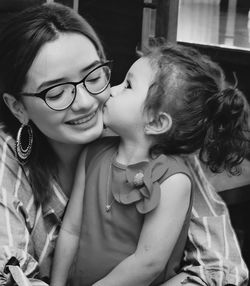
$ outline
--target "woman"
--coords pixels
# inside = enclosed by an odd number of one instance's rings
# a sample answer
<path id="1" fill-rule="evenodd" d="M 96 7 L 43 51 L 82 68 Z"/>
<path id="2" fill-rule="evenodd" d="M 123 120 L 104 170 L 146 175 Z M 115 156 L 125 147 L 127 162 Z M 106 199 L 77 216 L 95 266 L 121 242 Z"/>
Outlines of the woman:
<path id="1" fill-rule="evenodd" d="M 106 62 L 102 47 L 98 38 L 87 22 L 69 8 L 57 4 L 47 4 L 34 8 L 27 9 L 13 18 L 0 35 L 0 117 L 2 124 L 0 135 L 0 249 L 0 285 L 12 285 L 15 281 L 17 285 L 48 285 L 50 276 L 50 268 L 55 242 L 71 189 L 79 154 L 85 145 L 100 136 L 103 126 L 101 108 L 109 93 L 108 87 L 110 76 L 109 62 Z M 237 266 L 239 280 L 244 282 L 247 272 L 238 253 L 234 256 L 224 257 L 216 249 L 216 254 L 211 247 L 202 253 L 202 262 L 195 256 L 197 249 L 189 248 L 182 279 L 187 275 L 199 279 L 200 285 L 204 285 L 201 270 L 205 269 L 206 273 L 217 271 L 218 261 L 223 264 L 221 277 L 227 279 L 230 275 L 229 266 Z M 200 218 L 208 215 L 218 219 L 213 213 L 209 214 L 203 206 Z M 201 237 L 191 230 L 196 243 Z M 224 236 L 218 233 L 218 241 L 224 241 Z M 212 257 L 207 265 L 206 258 L 208 254 Z M 199 207 L 203 202 L 207 203 L 209 199 L 199 201 Z M 193 225 L 200 230 L 200 223 Z M 233 250 L 238 246 L 232 242 Z"/>
<path id="2" fill-rule="evenodd" d="M 2 123 L 0 137 L 1 154 L 0 237 L 0 285 L 8 285 L 11 276 L 16 280 L 34 276 L 39 271 L 38 278 L 48 282 L 52 252 L 60 223 L 71 190 L 77 159 L 84 145 L 100 136 L 103 130 L 102 111 L 102 105 L 109 95 L 110 62 L 106 61 L 102 46 L 96 34 L 87 22 L 72 10 L 60 5 L 44 5 L 36 8 L 31 8 L 16 15 L 3 31 L 0 37 L 0 83 L 2 96 L 0 102 Z M 10 266 L 6 268 L 6 264 L 18 264 L 21 268 Z"/>

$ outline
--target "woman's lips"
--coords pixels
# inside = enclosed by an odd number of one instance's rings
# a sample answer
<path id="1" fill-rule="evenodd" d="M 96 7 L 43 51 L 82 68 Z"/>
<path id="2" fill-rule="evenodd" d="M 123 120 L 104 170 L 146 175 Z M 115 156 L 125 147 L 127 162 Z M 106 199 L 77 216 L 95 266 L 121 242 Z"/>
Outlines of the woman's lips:
<path id="1" fill-rule="evenodd" d="M 73 125 L 77 125 L 85 123 L 89 121 L 96 116 L 97 111 L 96 111 L 92 113 L 87 116 L 82 117 L 72 120 L 66 122 L 66 124 Z"/>

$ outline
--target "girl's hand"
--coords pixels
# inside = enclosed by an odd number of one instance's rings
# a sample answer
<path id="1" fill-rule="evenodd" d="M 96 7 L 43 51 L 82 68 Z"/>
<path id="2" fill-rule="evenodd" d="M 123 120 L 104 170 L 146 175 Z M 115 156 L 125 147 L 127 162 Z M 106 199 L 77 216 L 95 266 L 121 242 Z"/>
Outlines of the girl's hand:
<path id="1" fill-rule="evenodd" d="M 193 276 L 183 272 L 178 274 L 169 280 L 158 286 L 199 286 L 206 286 L 206 284 L 200 280 L 197 276 Z"/>

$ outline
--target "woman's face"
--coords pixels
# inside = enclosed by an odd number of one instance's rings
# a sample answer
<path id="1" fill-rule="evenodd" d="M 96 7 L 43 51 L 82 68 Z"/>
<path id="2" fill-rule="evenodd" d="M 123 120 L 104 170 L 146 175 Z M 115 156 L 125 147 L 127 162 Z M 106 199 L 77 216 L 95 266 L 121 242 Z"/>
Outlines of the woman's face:
<path id="1" fill-rule="evenodd" d="M 57 143 L 76 144 L 84 144 L 92 141 L 100 136 L 103 129 L 102 106 L 109 96 L 110 92 L 109 87 L 101 93 L 93 96 L 81 84 L 77 86 L 77 93 L 73 104 L 65 110 L 57 111 L 51 109 L 47 105 L 41 98 L 22 96 L 23 103 L 28 117 L 53 144 Z M 63 33 L 55 41 L 46 43 L 39 51 L 27 74 L 27 84 L 23 87 L 23 92 L 30 93 L 37 93 L 56 84 L 71 82 L 79 82 L 92 68 L 97 66 L 100 60 L 95 47 L 91 41 L 85 36 L 75 33 Z"/>

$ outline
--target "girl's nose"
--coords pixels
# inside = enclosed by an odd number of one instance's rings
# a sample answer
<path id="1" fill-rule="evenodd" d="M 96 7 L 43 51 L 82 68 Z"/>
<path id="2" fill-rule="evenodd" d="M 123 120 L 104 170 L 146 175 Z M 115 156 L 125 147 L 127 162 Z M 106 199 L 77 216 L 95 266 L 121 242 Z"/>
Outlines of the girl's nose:
<path id="1" fill-rule="evenodd" d="M 113 97 L 116 96 L 121 88 L 121 83 L 120 85 L 112 86 L 111 89 L 111 95 L 109 96 Z"/>

